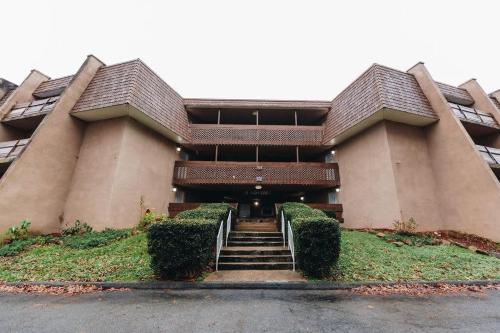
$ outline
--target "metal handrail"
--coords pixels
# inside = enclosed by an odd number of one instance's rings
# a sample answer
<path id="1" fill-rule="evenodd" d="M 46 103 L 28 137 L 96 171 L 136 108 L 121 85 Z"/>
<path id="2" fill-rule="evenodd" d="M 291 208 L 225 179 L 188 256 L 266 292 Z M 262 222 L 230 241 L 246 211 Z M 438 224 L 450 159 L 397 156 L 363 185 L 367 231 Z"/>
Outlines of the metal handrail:
<path id="1" fill-rule="evenodd" d="M 231 230 L 232 226 L 232 218 L 231 220 L 232 215 L 232 211 L 230 208 L 227 220 L 226 233 L 226 248 L 228 245 L 228 240 L 229 234 Z"/>
<path id="2" fill-rule="evenodd" d="M 283 244 L 284 248 L 286 246 L 285 241 L 286 243 L 286 238 L 285 231 L 286 233 L 285 226 L 285 220 L 283 211 L 281 211 L 281 229 L 283 241 Z"/>
<path id="3" fill-rule="evenodd" d="M 292 257 L 293 267 L 293 271 L 295 271 L 295 262 L 294 245 L 293 232 L 290 223 L 290 221 L 288 221 L 288 247 L 291 253 Z"/>
<path id="4" fill-rule="evenodd" d="M 223 227 L 224 221 L 222 220 L 220 224 L 219 230 L 217 235 L 216 250 L 216 271 L 218 271 L 218 264 L 221 248 L 222 250 L 223 242 Z"/>

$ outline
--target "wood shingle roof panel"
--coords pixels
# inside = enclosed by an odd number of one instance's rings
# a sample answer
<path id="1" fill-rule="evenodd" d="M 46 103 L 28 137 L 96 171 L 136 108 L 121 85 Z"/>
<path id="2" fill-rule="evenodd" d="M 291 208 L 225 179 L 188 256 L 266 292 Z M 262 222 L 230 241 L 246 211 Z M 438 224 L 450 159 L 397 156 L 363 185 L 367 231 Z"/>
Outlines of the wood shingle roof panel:
<path id="1" fill-rule="evenodd" d="M 324 141 L 327 142 L 384 108 L 392 109 L 413 114 L 419 116 L 438 119 L 436 115 L 413 75 L 383 66 L 376 64 L 372 66 L 338 95 L 333 99 L 331 108 L 326 121 Z"/>
<path id="2" fill-rule="evenodd" d="M 465 89 L 446 84 L 438 82 L 436 83 L 438 87 L 448 101 L 460 104 L 467 105 L 473 105 L 474 101 L 470 94 Z"/>
<path id="3" fill-rule="evenodd" d="M 128 104 L 133 106 L 154 120 L 183 138 L 189 138 L 189 129 L 187 116 L 182 97 L 178 94 L 156 74 L 139 59 L 127 62 L 103 67 L 96 74 L 78 102 L 71 112 L 75 113 L 92 110 L 101 109 L 107 107 Z"/>
<path id="4" fill-rule="evenodd" d="M 68 75 L 70 76 L 60 77 L 62 78 L 51 79 L 41 83 L 34 92 L 34 94 L 38 94 L 43 92 L 50 91 L 66 87 L 69 83 L 73 77 L 73 75 Z"/>

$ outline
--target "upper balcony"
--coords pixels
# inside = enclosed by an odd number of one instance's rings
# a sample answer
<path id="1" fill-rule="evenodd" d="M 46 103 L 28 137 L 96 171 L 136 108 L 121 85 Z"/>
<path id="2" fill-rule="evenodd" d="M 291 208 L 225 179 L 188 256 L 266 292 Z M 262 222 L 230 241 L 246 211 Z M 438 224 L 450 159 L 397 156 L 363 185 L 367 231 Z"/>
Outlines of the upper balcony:
<path id="1" fill-rule="evenodd" d="M 26 130 L 33 130 L 40 122 L 43 117 L 50 112 L 54 108 L 55 104 L 59 98 L 59 95 L 54 97 L 34 100 L 34 101 L 26 103 L 20 103 L 16 104 L 13 108 L 2 120 L 2 122 L 21 129 Z"/>
<path id="2" fill-rule="evenodd" d="M 476 146 L 484 160 L 493 168 L 500 168 L 500 149 L 489 147 L 488 147 L 481 145 L 476 145 Z"/>
<path id="3" fill-rule="evenodd" d="M 453 103 L 449 103 L 450 106 L 456 117 L 460 119 L 469 123 L 490 127 L 495 129 L 499 129 L 500 127 L 497 123 L 495 119 L 491 114 L 469 107 Z"/>
<path id="4" fill-rule="evenodd" d="M 308 146 L 321 145 L 323 134 L 323 126 L 301 126 L 279 125 L 234 125 L 212 124 L 191 124 L 191 143 L 201 145 L 210 145 L 217 144 L 221 145 L 228 144 L 253 145 L 278 145 L 301 146 Z"/>
<path id="5" fill-rule="evenodd" d="M 0 142 L 0 163 L 8 163 L 18 157 L 27 145 L 31 139 L 22 139 L 20 140 L 14 140 L 10 141 Z"/>
<path id="6" fill-rule="evenodd" d="M 301 162 L 297 163 L 275 162 L 232 162 L 198 161 L 176 161 L 174 169 L 173 183 L 176 185 L 205 185 L 209 184 L 228 185 L 249 185 L 253 186 L 258 185 L 296 185 L 313 186 L 322 188 L 335 187 L 340 185 L 338 168 L 338 164 L 334 163 Z"/>

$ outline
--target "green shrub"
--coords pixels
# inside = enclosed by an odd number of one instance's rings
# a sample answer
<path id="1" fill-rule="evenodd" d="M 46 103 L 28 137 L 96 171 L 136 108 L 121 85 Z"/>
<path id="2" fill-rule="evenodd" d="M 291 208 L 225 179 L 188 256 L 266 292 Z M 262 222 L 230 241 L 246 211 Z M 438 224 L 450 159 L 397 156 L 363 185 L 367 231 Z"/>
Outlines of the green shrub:
<path id="1" fill-rule="evenodd" d="M 82 235 L 86 233 L 92 232 L 93 228 L 86 223 L 82 223 L 80 220 L 76 220 L 74 226 L 70 227 L 67 228 L 62 230 L 62 235 L 66 236 L 77 235 Z"/>
<path id="2" fill-rule="evenodd" d="M 30 246 L 36 243 L 36 241 L 33 237 L 33 239 L 15 240 L 8 244 L 4 245 L 0 248 L 0 257 L 7 256 L 15 256 L 29 246 Z"/>
<path id="3" fill-rule="evenodd" d="M 219 225 L 219 219 L 202 219 L 198 218 L 188 219 L 179 219 L 175 218 L 151 225 L 148 231 L 148 252 L 151 257 L 151 266 L 156 275 L 163 279 L 178 279 L 195 274 L 205 267 L 208 263 L 212 255 L 212 250 L 215 243 Z"/>
<path id="4" fill-rule="evenodd" d="M 146 211 L 146 212 L 140 221 L 137 228 L 138 228 L 138 230 L 144 231 L 148 229 L 150 225 L 154 223 L 156 221 L 157 217 L 155 213 L 151 211 Z"/>
<path id="5" fill-rule="evenodd" d="M 321 277 L 329 274 L 332 268 L 337 262 L 340 252 L 340 240 L 341 236 L 339 224 L 335 219 L 327 217 L 325 213 L 320 210 L 311 208 L 305 204 L 297 203 L 285 203 L 282 207 L 286 220 L 291 222 L 294 239 L 294 246 L 295 254 L 298 265 L 308 276 Z"/>
<path id="6" fill-rule="evenodd" d="M 57 241 L 57 239 L 51 236 L 35 236 L 37 237 L 32 237 L 25 239 L 20 239 L 14 240 L 10 243 L 2 246 L 0 246 L 0 257 L 5 256 L 14 256 L 18 254 L 28 247 L 36 244 L 43 245 L 49 243 L 53 243 Z"/>
<path id="7" fill-rule="evenodd" d="M 400 220 L 395 220 L 393 224 L 394 229 L 396 233 L 403 235 L 411 235 L 415 234 L 418 226 L 414 218 L 410 217 L 406 222 L 404 219 Z"/>
<path id="8" fill-rule="evenodd" d="M 19 240 L 26 239 L 29 235 L 29 228 L 31 224 L 32 223 L 27 220 L 22 220 L 19 226 L 13 226 L 9 228 L 7 232 L 10 237 L 11 240 Z"/>
<path id="9" fill-rule="evenodd" d="M 125 238 L 131 235 L 130 230 L 123 230 L 105 229 L 104 231 L 98 232 L 91 232 L 80 235 L 71 236 L 67 236 L 63 238 L 63 245 L 70 248 L 77 249 L 84 249 L 102 246 L 106 245 L 112 241 Z"/>

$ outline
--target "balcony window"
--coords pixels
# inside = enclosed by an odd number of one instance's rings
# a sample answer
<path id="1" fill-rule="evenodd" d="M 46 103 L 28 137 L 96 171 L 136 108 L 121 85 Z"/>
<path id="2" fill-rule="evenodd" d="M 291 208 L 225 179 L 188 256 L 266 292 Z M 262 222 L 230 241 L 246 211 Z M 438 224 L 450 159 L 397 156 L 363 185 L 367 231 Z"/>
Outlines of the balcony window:
<path id="1" fill-rule="evenodd" d="M 36 100 L 30 103 L 17 103 L 14 107 L 10 112 L 5 118 L 5 120 L 9 120 L 14 119 L 45 114 L 51 111 L 55 103 L 59 99 L 59 95 L 55 97 L 47 98 Z"/>
<path id="2" fill-rule="evenodd" d="M 472 122 L 485 124 L 489 126 L 494 126 L 494 127 L 498 126 L 497 122 L 491 114 L 481 111 L 477 110 L 473 108 L 453 103 L 449 103 L 452 110 L 456 117 Z"/>
<path id="3" fill-rule="evenodd" d="M 500 149 L 489 147 L 484 146 L 480 145 L 476 145 L 476 146 L 484 160 L 488 162 L 490 164 L 500 164 Z"/>

